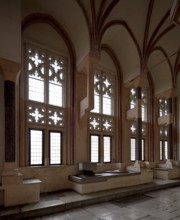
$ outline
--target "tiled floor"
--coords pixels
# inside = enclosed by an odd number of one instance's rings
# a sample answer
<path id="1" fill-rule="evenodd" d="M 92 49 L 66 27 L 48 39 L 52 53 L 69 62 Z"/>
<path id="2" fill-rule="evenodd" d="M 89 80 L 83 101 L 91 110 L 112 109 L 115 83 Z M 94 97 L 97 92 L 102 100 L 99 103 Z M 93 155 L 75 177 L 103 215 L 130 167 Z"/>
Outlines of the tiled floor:
<path id="1" fill-rule="evenodd" d="M 104 191 L 83 195 L 71 190 L 42 194 L 38 203 L 24 205 L 6 208 L 0 206 L 0 219 L 7 220 L 21 219 L 42 220 L 98 220 L 134 220 L 138 219 L 147 220 L 156 220 L 160 219 L 167 220 L 173 219 L 175 220 L 180 219 L 180 180 L 163 180 L 155 179 L 152 183 Z"/>
<path id="2" fill-rule="evenodd" d="M 150 192 L 143 195 L 133 196 L 126 198 L 109 202 L 102 203 L 94 205 L 91 205 L 80 208 L 78 208 L 63 212 L 47 216 L 40 217 L 36 218 L 31 218 L 31 220 L 99 220 L 158 220 L 172 220 L 170 219 L 176 220 L 180 220 L 180 185 L 179 187 L 175 187 L 167 189 Z"/>

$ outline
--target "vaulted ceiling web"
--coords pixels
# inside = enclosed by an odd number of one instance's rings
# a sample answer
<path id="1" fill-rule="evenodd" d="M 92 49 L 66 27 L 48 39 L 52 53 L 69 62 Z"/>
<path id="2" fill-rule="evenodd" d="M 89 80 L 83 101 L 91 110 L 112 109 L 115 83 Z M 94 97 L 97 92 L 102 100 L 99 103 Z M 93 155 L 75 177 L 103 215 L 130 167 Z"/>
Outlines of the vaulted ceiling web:
<path id="1" fill-rule="evenodd" d="M 172 6 L 173 0 L 112 0 L 53 0 L 49 1 L 39 0 L 23 1 L 23 17 L 36 12 L 52 16 L 64 29 L 67 33 L 73 44 L 78 64 L 89 52 L 99 53 L 103 50 L 109 55 L 110 59 L 116 59 L 116 68 L 121 68 L 121 79 L 126 82 L 143 73 L 148 73 L 154 87 L 155 94 L 176 86 L 176 78 L 180 70 L 180 29 L 174 25 L 170 19 L 170 10 Z M 108 64 L 110 69 L 112 64 Z"/>

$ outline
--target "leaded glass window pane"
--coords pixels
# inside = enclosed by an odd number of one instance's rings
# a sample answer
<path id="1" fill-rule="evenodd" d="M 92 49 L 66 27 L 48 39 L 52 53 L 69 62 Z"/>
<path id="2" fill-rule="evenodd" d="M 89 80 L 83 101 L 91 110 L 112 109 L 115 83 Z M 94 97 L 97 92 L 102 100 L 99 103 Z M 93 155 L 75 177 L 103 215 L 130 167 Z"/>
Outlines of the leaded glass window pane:
<path id="1" fill-rule="evenodd" d="M 166 141 L 164 141 L 164 146 L 165 158 L 168 159 L 168 142 Z"/>
<path id="2" fill-rule="evenodd" d="M 130 141 L 130 145 L 131 157 L 131 161 L 135 161 L 136 155 L 136 138 L 131 138 Z M 144 156 L 145 146 L 145 140 L 143 139 L 142 138 L 141 147 L 142 153 L 141 151 L 142 155 L 142 158 L 140 159 L 144 160 Z"/>
<path id="3" fill-rule="evenodd" d="M 62 104 L 62 87 L 61 85 L 57 85 L 52 83 L 49 83 L 49 104 L 57 106 L 60 106 L 61 108 Z"/>
<path id="4" fill-rule="evenodd" d="M 45 55 L 44 53 L 40 51 L 35 49 L 29 48 L 27 51 L 27 64 L 28 82 L 28 99 L 31 100 L 39 102 L 44 102 L 44 79 L 45 59 Z"/>
<path id="5" fill-rule="evenodd" d="M 30 165 L 42 165 L 43 163 L 43 131 L 41 130 L 34 130 L 30 129 Z"/>
<path id="6" fill-rule="evenodd" d="M 137 100 L 136 96 L 136 92 L 135 88 L 132 88 L 130 91 L 130 109 L 132 109 L 136 107 L 136 98 Z"/>
<path id="7" fill-rule="evenodd" d="M 166 98 L 163 98 L 159 99 L 159 115 L 160 117 L 163 116 L 167 115 L 167 99 Z"/>
<path id="8" fill-rule="evenodd" d="M 147 121 L 147 89 L 146 88 L 142 88 L 141 101 L 142 99 L 141 110 L 141 114 L 142 120 L 143 122 Z"/>
<path id="9" fill-rule="evenodd" d="M 63 105 L 63 97 L 64 87 L 64 83 L 66 68 L 66 64 L 65 60 L 61 57 L 48 56 L 49 63 L 48 67 L 49 85 L 49 104 L 62 107 Z"/>
<path id="10" fill-rule="evenodd" d="M 112 107 L 113 92 L 114 82 L 113 77 L 105 73 L 97 72 L 96 72 L 94 76 L 94 109 L 90 112 L 94 112 L 102 114 L 111 115 L 112 115 L 112 111 L 113 105 Z"/>
<path id="11" fill-rule="evenodd" d="M 93 108 L 92 112 L 99 113 L 100 113 L 100 96 L 99 95 L 95 93 L 94 98 L 94 110 Z"/>
<path id="12" fill-rule="evenodd" d="M 136 143 L 136 139 L 135 138 L 131 138 L 130 141 L 130 149 L 131 157 L 131 161 L 135 161 L 135 157 Z"/>
<path id="13" fill-rule="evenodd" d="M 160 139 L 161 137 L 160 144 L 160 160 L 167 159 L 168 159 L 168 149 L 167 134 L 167 127 L 165 124 L 164 126 L 160 126 Z"/>
<path id="14" fill-rule="evenodd" d="M 104 162 L 110 162 L 111 160 L 111 137 L 105 136 L 103 138 L 104 154 Z"/>
<path id="15" fill-rule="evenodd" d="M 160 141 L 160 160 L 163 160 L 163 141 Z"/>
<path id="16" fill-rule="evenodd" d="M 101 113 L 101 107 L 100 109 L 101 105 L 101 99 L 100 101 L 101 92 L 101 73 L 96 72 L 96 74 L 94 76 L 94 109 L 90 112 Z"/>
<path id="17" fill-rule="evenodd" d="M 145 141 L 146 140 L 142 139 L 142 160 L 144 160 L 144 153 L 145 145 Z"/>
<path id="18" fill-rule="evenodd" d="M 112 114 L 112 103 L 110 102 L 112 102 L 111 98 L 107 95 L 103 95 L 103 114 L 110 115 Z"/>
<path id="19" fill-rule="evenodd" d="M 167 140 L 160 140 L 160 160 L 167 159 L 168 159 L 168 144 Z"/>
<path id="20" fill-rule="evenodd" d="M 114 92 L 115 87 L 114 89 L 115 84 L 113 76 L 102 71 L 96 71 L 94 75 L 94 108 L 91 112 L 89 116 L 89 131 L 97 134 L 99 135 L 91 135 L 91 162 L 99 162 L 99 158 L 101 157 L 102 158 L 102 162 L 110 162 L 111 158 L 111 136 L 104 136 L 104 133 L 108 135 L 115 131 L 114 130 L 114 119 L 113 114 L 114 114 L 113 110 Z M 100 145 L 104 149 L 100 150 Z M 102 155 L 99 155 L 101 151 Z"/>
<path id="21" fill-rule="evenodd" d="M 57 164 L 61 164 L 61 133 L 59 132 L 50 132 L 50 163 L 51 165 L 55 164 L 53 165 Z"/>
<path id="22" fill-rule="evenodd" d="M 142 103 L 141 112 L 142 121 L 145 121 L 145 107 Z"/>
<path id="23" fill-rule="evenodd" d="M 59 130 L 64 131 L 66 123 L 66 116 L 65 112 L 66 98 L 65 94 L 67 69 L 67 60 L 63 56 L 52 53 L 50 51 L 37 48 L 33 45 L 27 44 L 26 51 L 26 58 L 27 90 L 27 98 L 28 100 L 26 108 L 27 110 L 27 125 L 30 130 L 29 151 L 30 153 L 30 164 L 32 165 L 41 164 L 42 166 L 44 160 L 43 155 L 43 147 L 49 147 L 50 149 L 48 155 L 46 155 L 48 161 L 50 161 L 50 164 L 61 164 L 61 132 L 51 132 L 54 130 L 61 129 Z M 43 146 L 43 141 L 48 140 L 48 145 Z M 44 130 L 35 130 L 31 128 L 38 127 Z"/>
<path id="24" fill-rule="evenodd" d="M 99 162 L 99 136 L 97 135 L 91 135 L 91 162 Z"/>
<path id="25" fill-rule="evenodd" d="M 44 102 L 44 81 L 39 79 L 31 78 L 33 77 L 29 76 L 29 89 L 28 96 L 29 100 L 31 100 L 39 102 Z"/>

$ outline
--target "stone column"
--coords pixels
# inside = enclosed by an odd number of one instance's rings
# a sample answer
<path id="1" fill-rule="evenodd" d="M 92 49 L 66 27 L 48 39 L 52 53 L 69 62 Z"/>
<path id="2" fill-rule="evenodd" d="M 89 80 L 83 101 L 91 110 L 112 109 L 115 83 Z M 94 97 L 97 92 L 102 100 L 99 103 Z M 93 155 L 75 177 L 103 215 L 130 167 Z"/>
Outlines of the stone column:
<path id="1" fill-rule="evenodd" d="M 5 162 L 15 162 L 15 144 L 16 140 L 15 135 L 15 83 L 11 81 L 7 80 L 4 83 L 4 87 L 5 113 Z"/>
<path id="2" fill-rule="evenodd" d="M 167 124 L 167 134 L 168 150 L 168 159 L 173 159 L 173 134 L 172 130 L 173 132 L 173 127 L 172 123 L 168 123 L 170 124 Z M 172 99 L 171 97 L 167 99 L 167 114 L 172 115 Z"/>
<path id="3" fill-rule="evenodd" d="M 4 124 L 5 132 L 5 143 L 4 150 L 5 154 L 4 156 L 5 160 L 3 170 L 3 177 L 7 175 L 16 173 L 16 167 L 17 169 L 16 162 L 16 128 L 15 130 L 16 124 L 16 99 L 15 101 L 16 93 L 16 83 L 19 77 L 20 71 L 20 64 L 13 61 L 2 58 L 0 58 L 0 67 L 1 67 L 4 80 L 4 102 L 5 116 L 4 114 L 5 120 L 5 126 Z M 2 178 L 2 184 L 3 182 L 3 178 Z"/>
<path id="4" fill-rule="evenodd" d="M 141 97 L 142 89 L 140 86 L 136 88 L 136 99 L 137 97 L 136 105 L 137 111 L 136 128 L 136 152 L 135 157 L 136 157 L 135 159 L 139 161 L 142 160 L 142 125 L 141 108 Z"/>
<path id="5" fill-rule="evenodd" d="M 2 175 L 2 187 L 4 196 L 3 197 L 3 205 L 6 207 L 11 206 L 15 206 L 39 201 L 40 191 L 40 187 L 41 181 L 37 179 L 29 180 L 23 180 L 23 174 L 19 172 L 18 167 L 16 155 L 16 149 L 17 145 L 16 136 L 16 127 L 17 129 L 16 120 L 17 113 L 16 102 L 16 91 L 17 81 L 19 77 L 20 69 L 20 64 L 17 63 L 10 60 L 5 60 L 7 59 L 0 58 L 0 67 L 1 67 L 4 79 L 4 96 L 5 114 L 4 112 L 5 118 L 5 160 Z"/>

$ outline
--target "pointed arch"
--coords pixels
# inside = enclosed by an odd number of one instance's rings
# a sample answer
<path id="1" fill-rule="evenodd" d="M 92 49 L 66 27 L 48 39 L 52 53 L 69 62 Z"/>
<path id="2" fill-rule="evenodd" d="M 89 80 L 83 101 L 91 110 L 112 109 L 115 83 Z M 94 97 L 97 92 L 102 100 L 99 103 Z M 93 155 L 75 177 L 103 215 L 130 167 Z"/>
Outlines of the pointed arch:
<path id="1" fill-rule="evenodd" d="M 123 80 L 122 69 L 117 56 L 111 47 L 106 44 L 102 44 L 101 46 L 101 50 L 105 51 L 110 57 L 112 60 L 114 64 L 117 71 L 117 75 L 118 83 L 117 90 L 118 94 L 122 94 L 122 84 Z M 120 123 L 117 125 L 119 133 L 118 138 L 118 143 L 120 143 L 120 147 L 115 149 L 117 153 L 116 152 L 117 157 L 117 161 L 122 161 L 122 145 L 121 147 L 122 141 L 122 123 Z M 120 95 L 118 95 L 118 99 L 117 103 L 118 103 L 117 107 L 118 117 L 120 118 L 117 120 L 122 122 L 122 113 L 121 109 L 122 105 L 122 96 Z"/>
<path id="2" fill-rule="evenodd" d="M 174 85 L 174 81 L 173 70 L 170 60 L 166 52 L 162 47 L 159 46 L 154 48 L 150 51 L 149 58 L 150 56 L 150 55 L 156 51 L 160 51 L 163 55 L 165 58 L 166 59 L 161 62 L 167 61 L 170 71 L 171 75 L 172 82 L 171 80 L 172 85 Z"/>
<path id="3" fill-rule="evenodd" d="M 127 24 L 124 20 L 113 20 L 109 22 L 105 25 L 100 34 L 100 39 L 99 37 L 100 41 L 101 41 L 105 32 L 111 27 L 116 26 L 114 25 L 119 25 L 124 27 L 132 39 L 132 40 L 134 43 L 136 47 L 140 60 L 141 60 L 142 55 L 141 50 L 136 38 L 135 37 L 133 33 Z"/>
<path id="4" fill-rule="evenodd" d="M 70 132 L 71 139 L 69 156 L 68 161 L 69 165 L 74 163 L 74 141 L 75 121 L 74 117 L 75 113 L 75 88 L 76 84 L 75 77 L 75 68 L 76 62 L 75 51 L 72 43 L 71 40 L 66 31 L 60 23 L 52 16 L 47 14 L 39 13 L 32 13 L 24 18 L 22 21 L 22 32 L 26 30 L 25 29 L 34 24 L 40 23 L 44 23 L 49 25 L 62 37 L 64 41 L 69 53 L 70 65 L 70 88 L 72 88 L 70 91 L 70 119 L 71 123 Z"/>

